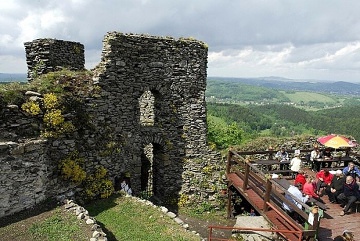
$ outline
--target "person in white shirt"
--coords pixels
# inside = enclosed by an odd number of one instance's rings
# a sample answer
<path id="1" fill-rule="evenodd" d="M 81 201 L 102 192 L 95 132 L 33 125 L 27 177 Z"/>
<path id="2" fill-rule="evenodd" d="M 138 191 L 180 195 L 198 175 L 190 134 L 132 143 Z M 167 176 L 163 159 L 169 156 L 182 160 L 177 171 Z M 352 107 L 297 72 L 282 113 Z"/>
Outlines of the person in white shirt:
<path id="1" fill-rule="evenodd" d="M 294 185 L 290 185 L 288 189 L 286 190 L 291 194 L 290 196 L 287 192 L 285 195 L 285 198 L 296 205 L 299 209 L 302 209 L 302 204 L 298 202 L 300 201 L 304 203 L 308 202 L 309 196 L 307 195 L 304 196 L 302 192 L 299 189 L 300 183 L 298 183 Z M 288 206 L 286 203 L 283 203 L 283 207 L 286 212 L 293 218 L 301 223 L 303 222 L 302 217 L 297 214 L 292 207 Z M 293 196 L 297 199 L 299 200 L 294 200 Z"/>
<path id="2" fill-rule="evenodd" d="M 308 195 L 304 196 L 302 192 L 300 191 L 298 187 L 302 184 L 298 183 L 294 185 L 290 185 L 287 191 L 299 200 L 304 203 L 305 203 L 308 201 L 309 197 Z M 285 198 L 293 203 L 298 206 L 299 209 L 302 209 L 302 204 L 300 203 L 287 193 L 285 194 Z M 292 212 L 294 211 L 293 208 L 289 207 L 287 204 L 283 203 L 283 208 L 291 213 Z"/>
<path id="3" fill-rule="evenodd" d="M 290 170 L 291 170 L 297 173 L 301 168 L 302 164 L 302 160 L 298 157 L 301 155 L 297 153 L 291 161 L 290 164 Z"/>
<path id="4" fill-rule="evenodd" d="M 310 153 L 311 169 L 314 171 L 318 171 L 320 170 L 320 166 L 316 166 L 316 165 L 320 165 L 315 162 L 316 159 L 322 158 L 322 154 L 318 148 L 317 145 L 311 153 Z"/>
<path id="5" fill-rule="evenodd" d="M 291 175 L 293 179 L 295 178 L 299 171 L 302 166 L 302 160 L 299 158 L 300 154 L 300 150 L 295 150 L 294 156 L 295 157 L 291 159 L 290 164 L 290 170 L 292 171 Z"/>
<path id="6" fill-rule="evenodd" d="M 121 184 L 121 191 L 124 191 L 126 194 L 131 195 L 132 195 L 132 190 L 130 186 L 126 180 L 123 180 Z"/>

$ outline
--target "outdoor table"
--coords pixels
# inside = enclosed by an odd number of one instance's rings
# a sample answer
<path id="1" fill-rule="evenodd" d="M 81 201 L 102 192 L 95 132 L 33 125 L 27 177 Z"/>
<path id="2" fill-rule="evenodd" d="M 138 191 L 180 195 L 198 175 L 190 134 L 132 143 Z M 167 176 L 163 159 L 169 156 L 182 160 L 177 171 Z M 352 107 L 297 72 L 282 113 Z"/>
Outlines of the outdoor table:
<path id="1" fill-rule="evenodd" d="M 282 162 L 278 160 L 257 160 L 252 162 L 253 165 L 257 165 L 261 167 L 260 169 L 263 170 L 265 169 L 267 171 L 271 170 L 271 166 L 274 165 L 278 165 L 282 164 L 289 165 L 290 163 L 290 161 L 282 161 Z"/>
<path id="2" fill-rule="evenodd" d="M 320 159 L 314 159 L 314 164 L 316 171 L 318 171 L 322 170 L 320 169 L 325 167 L 325 163 L 328 163 L 330 165 L 329 167 L 330 169 L 331 165 L 334 161 L 336 163 L 344 162 L 344 165 L 339 168 L 343 168 L 347 166 L 350 161 L 354 161 L 352 160 L 354 159 L 346 156 L 344 157 L 334 157 L 330 159 L 318 158 Z M 334 168 L 336 168 L 335 166 Z"/>

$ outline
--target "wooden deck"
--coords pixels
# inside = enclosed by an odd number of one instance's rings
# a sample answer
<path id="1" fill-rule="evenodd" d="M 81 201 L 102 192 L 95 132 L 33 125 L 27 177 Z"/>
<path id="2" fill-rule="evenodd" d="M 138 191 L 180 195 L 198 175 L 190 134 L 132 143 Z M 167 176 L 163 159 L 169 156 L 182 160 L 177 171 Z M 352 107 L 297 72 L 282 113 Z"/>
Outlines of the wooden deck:
<path id="1" fill-rule="evenodd" d="M 283 230 L 295 230 L 299 227 L 295 227 L 293 223 L 289 223 L 279 216 L 279 213 L 271 208 L 266 208 L 266 203 L 264 200 L 266 186 L 255 178 L 255 179 L 247 176 L 245 179 L 245 171 L 234 171 L 229 165 L 227 168 L 227 178 L 229 182 L 229 186 L 235 187 L 254 208 L 259 213 L 267 219 L 275 228 Z M 324 211 L 324 217 L 320 219 L 320 224 L 318 230 L 317 239 L 321 241 L 333 240 L 337 236 L 342 234 L 344 230 L 347 230 L 353 232 L 355 237 L 360 237 L 360 231 L 359 227 L 360 217 L 360 212 L 356 213 L 354 209 L 351 213 L 344 216 L 339 215 L 342 209 L 339 204 L 333 204 L 329 202 L 327 196 L 323 196 L 322 198 L 328 208 L 328 209 Z M 282 235 L 289 240 L 299 240 L 297 234 L 288 234 L 290 233 Z M 279 196 L 270 198 L 270 200 L 276 198 L 281 201 L 283 193 L 279 192 L 271 192 L 271 195 L 278 195 Z M 316 175 L 311 170 L 307 170 L 309 174 Z M 282 206 L 275 205 L 279 210 Z M 288 181 L 292 183 L 293 179 Z M 275 185 L 272 189 L 276 189 Z M 250 173 L 252 170 L 250 167 Z"/>
<path id="2" fill-rule="evenodd" d="M 275 229 L 284 230 L 294 230 L 294 227 L 290 224 L 284 221 L 275 210 L 271 209 L 265 212 L 263 211 L 264 207 L 264 199 L 257 193 L 252 188 L 248 188 L 244 197 L 245 197 L 250 204 L 270 222 L 277 228 Z M 243 193 L 244 193 L 241 187 L 243 187 L 244 183 L 244 182 L 236 173 L 232 173 L 228 175 L 228 180 L 231 181 L 233 186 L 238 190 Z M 283 235 L 290 240 L 299 240 L 299 236 L 295 234 L 288 233 Z"/>

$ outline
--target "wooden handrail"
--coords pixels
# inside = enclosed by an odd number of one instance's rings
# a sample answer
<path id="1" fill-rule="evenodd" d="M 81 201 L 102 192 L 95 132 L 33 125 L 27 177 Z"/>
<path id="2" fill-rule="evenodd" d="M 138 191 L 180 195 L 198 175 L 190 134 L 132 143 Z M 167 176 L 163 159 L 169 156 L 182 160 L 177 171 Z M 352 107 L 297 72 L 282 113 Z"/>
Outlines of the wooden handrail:
<path id="1" fill-rule="evenodd" d="M 245 158 L 232 150 L 230 150 L 229 153 L 227 167 L 228 173 L 233 172 L 243 180 L 243 187 L 235 187 L 240 188 L 241 192 L 245 193 L 249 187 L 258 195 L 263 198 L 264 202 L 263 208 L 260 212 L 266 213 L 269 208 L 275 209 L 277 213 L 281 213 L 281 215 L 285 220 L 298 229 L 302 227 L 293 220 L 289 220 L 290 217 L 278 206 L 284 203 L 290 207 L 307 222 L 309 215 L 307 212 L 312 209 L 308 205 L 304 203 L 290 193 L 284 188 L 275 182 L 265 175 L 263 171 L 256 166 L 251 163 Z M 303 208 L 300 208 L 284 196 L 283 193 L 289 195 L 300 204 L 301 204 Z M 306 231 L 307 235 L 315 235 L 316 230 L 311 230 L 307 231 L 302 229 L 302 231 Z M 239 166 L 239 168 L 232 168 L 233 164 Z M 230 204 L 228 199 L 228 209 L 230 208 Z M 260 152 L 263 153 L 267 153 L 270 151 Z M 244 153 L 248 155 L 248 151 Z M 317 227 L 315 222 L 314 226 Z M 276 186 L 276 189 L 272 188 Z M 281 190 L 281 193 L 277 190 Z M 228 216 L 230 211 L 228 210 Z M 276 206 L 278 208 L 273 208 Z"/>

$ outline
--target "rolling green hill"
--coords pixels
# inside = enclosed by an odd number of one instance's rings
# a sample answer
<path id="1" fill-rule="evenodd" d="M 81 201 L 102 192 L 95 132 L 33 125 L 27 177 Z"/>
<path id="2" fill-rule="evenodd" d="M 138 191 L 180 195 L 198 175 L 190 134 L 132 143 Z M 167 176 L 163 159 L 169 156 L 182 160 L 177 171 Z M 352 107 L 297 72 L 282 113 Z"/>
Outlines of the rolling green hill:
<path id="1" fill-rule="evenodd" d="M 320 89 L 311 90 L 312 83 L 308 89 L 310 90 L 298 90 L 299 86 L 299 83 L 290 83 L 283 81 L 282 82 L 278 81 L 277 88 L 271 87 L 266 87 L 266 85 L 270 85 L 271 81 L 265 84 L 261 82 L 256 86 L 257 81 L 239 81 L 239 79 L 228 79 L 224 78 L 214 79 L 210 78 L 207 82 L 206 99 L 207 102 L 220 103 L 227 103 L 243 105 L 256 104 L 260 105 L 269 104 L 277 104 L 281 103 L 286 104 L 293 105 L 297 107 L 309 110 L 316 110 L 328 108 L 332 108 L 342 106 L 347 106 L 360 105 L 360 94 L 357 94 L 359 88 L 357 84 L 343 82 L 343 88 L 339 87 L 340 82 L 330 84 L 318 83 L 316 86 Z M 354 87 L 354 92 L 349 92 L 349 88 Z M 334 88 L 337 88 L 339 91 L 335 93 Z M 323 91 L 328 89 L 332 91 Z"/>
<path id="2" fill-rule="evenodd" d="M 243 137 L 253 138 L 264 135 L 271 136 L 280 137 L 305 134 L 320 135 L 330 133 L 335 133 L 352 136 L 356 139 L 360 139 L 360 113 L 357 111 L 358 107 L 354 106 L 336 108 L 318 111 L 307 111 L 288 105 L 271 104 L 262 106 L 258 105 L 241 106 L 233 104 L 211 103 L 207 104 L 208 114 L 219 118 L 228 123 L 236 122 L 240 128 L 244 131 Z"/>

